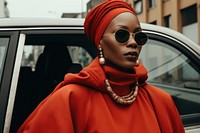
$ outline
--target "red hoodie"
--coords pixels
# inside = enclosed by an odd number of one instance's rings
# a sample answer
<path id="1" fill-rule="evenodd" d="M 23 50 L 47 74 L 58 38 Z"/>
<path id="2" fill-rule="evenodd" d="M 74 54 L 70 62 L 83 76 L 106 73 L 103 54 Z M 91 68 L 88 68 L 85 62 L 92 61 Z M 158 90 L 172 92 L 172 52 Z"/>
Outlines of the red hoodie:
<path id="1" fill-rule="evenodd" d="M 97 57 L 90 65 L 77 74 L 67 74 L 64 79 L 46 99 L 42 101 L 32 114 L 28 118 L 20 128 L 18 133 L 24 132 L 29 133 L 102 133 L 173 133 L 184 133 L 184 129 L 179 115 L 172 99 L 170 95 L 160 89 L 157 88 L 146 83 L 147 75 L 146 69 L 140 64 L 134 68 L 136 74 L 126 73 L 104 65 L 104 69 L 99 65 Z M 139 92 L 135 101 L 130 105 L 120 105 L 114 102 L 106 92 L 104 82 L 107 76 L 115 93 L 119 95 L 125 95 L 129 93 L 130 86 L 137 81 L 139 82 Z"/>

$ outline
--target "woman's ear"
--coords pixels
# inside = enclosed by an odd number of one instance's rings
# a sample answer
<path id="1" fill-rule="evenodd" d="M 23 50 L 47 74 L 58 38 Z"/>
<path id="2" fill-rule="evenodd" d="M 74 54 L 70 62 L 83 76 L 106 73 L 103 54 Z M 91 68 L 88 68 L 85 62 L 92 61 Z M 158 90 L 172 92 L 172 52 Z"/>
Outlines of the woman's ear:
<path id="1" fill-rule="evenodd" d="M 102 39 L 100 39 L 99 45 L 103 46 L 102 45 Z"/>

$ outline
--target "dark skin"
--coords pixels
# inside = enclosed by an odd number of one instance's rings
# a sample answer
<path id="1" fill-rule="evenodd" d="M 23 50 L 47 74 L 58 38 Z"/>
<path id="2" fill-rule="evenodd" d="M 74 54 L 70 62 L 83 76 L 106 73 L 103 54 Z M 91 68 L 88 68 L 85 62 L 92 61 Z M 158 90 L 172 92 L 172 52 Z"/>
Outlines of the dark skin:
<path id="1" fill-rule="evenodd" d="M 100 41 L 100 44 L 103 50 L 103 54 L 105 59 L 106 59 L 106 65 L 108 65 L 124 71 L 134 73 L 133 70 L 133 68 L 135 65 L 141 50 L 141 46 L 138 46 L 133 36 L 130 36 L 129 40 L 125 43 L 119 43 L 115 38 L 114 32 L 118 29 L 125 29 L 129 31 L 130 32 L 135 33 L 141 31 L 141 29 L 140 24 L 137 17 L 131 13 L 129 12 L 124 12 L 115 17 L 109 24 L 102 37 Z"/>

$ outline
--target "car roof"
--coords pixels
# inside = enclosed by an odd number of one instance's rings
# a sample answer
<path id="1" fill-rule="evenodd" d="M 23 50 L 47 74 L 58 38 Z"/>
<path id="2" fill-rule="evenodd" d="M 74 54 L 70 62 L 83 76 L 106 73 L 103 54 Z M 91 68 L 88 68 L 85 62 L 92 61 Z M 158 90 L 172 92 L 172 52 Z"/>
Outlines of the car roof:
<path id="1" fill-rule="evenodd" d="M 84 19 L 82 18 L 3 18 L 1 19 L 0 20 L 0 30 L 6 28 L 20 28 L 43 27 L 81 27 L 83 28 L 84 23 Z M 189 48 L 190 47 L 194 50 L 200 55 L 200 47 L 195 43 L 188 38 L 186 37 L 182 34 L 172 29 L 161 26 L 150 24 L 145 23 L 141 23 L 141 26 L 144 31 L 161 34 L 170 36 L 173 38 L 177 37 L 176 38 L 176 39 L 186 44 L 190 44 Z"/>
<path id="2" fill-rule="evenodd" d="M 161 26 L 150 24 L 142 23 L 141 26 L 144 31 L 148 32 L 152 33 L 151 32 L 155 34 L 155 33 L 157 34 L 161 34 L 165 36 L 166 34 L 169 37 L 171 37 L 171 39 L 175 39 L 178 40 L 184 44 L 187 44 L 187 47 L 189 47 L 193 49 L 195 51 L 196 51 L 199 56 L 200 56 L 200 46 L 181 33 L 169 28 Z"/>
<path id="3" fill-rule="evenodd" d="M 1 19 L 0 20 L 0 28 L 13 27 L 32 27 L 49 26 L 60 26 L 58 27 L 63 26 L 83 26 L 84 20 L 85 19 L 75 18 L 3 18 Z"/>

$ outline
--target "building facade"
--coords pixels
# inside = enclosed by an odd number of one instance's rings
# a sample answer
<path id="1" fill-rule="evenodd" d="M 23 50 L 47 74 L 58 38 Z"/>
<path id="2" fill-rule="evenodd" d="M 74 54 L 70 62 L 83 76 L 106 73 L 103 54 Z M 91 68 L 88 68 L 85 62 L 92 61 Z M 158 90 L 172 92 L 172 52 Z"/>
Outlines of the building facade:
<path id="1" fill-rule="evenodd" d="M 182 33 L 183 34 L 188 37 L 196 43 L 200 45 L 200 0 L 123 0 L 128 3 L 134 8 L 137 13 L 139 20 L 144 23 L 149 23 L 158 25 L 168 27 Z M 98 4 L 105 0 L 90 0 L 87 5 L 87 11 L 88 11 Z"/>
<path id="2" fill-rule="evenodd" d="M 168 27 L 182 33 L 198 44 L 200 45 L 200 0 L 125 0 L 134 7 L 137 13 L 140 22 L 149 23 L 158 25 Z"/>
<path id="3" fill-rule="evenodd" d="M 0 18 L 10 17 L 9 16 L 9 12 L 7 6 L 7 1 L 3 0 L 0 0 Z"/>
<path id="4" fill-rule="evenodd" d="M 4 17 L 4 0 L 0 0 L 0 18 L 3 17 Z"/>
<path id="5" fill-rule="evenodd" d="M 87 4 L 87 12 L 88 12 L 95 6 L 104 1 L 105 0 L 90 0 Z"/>

